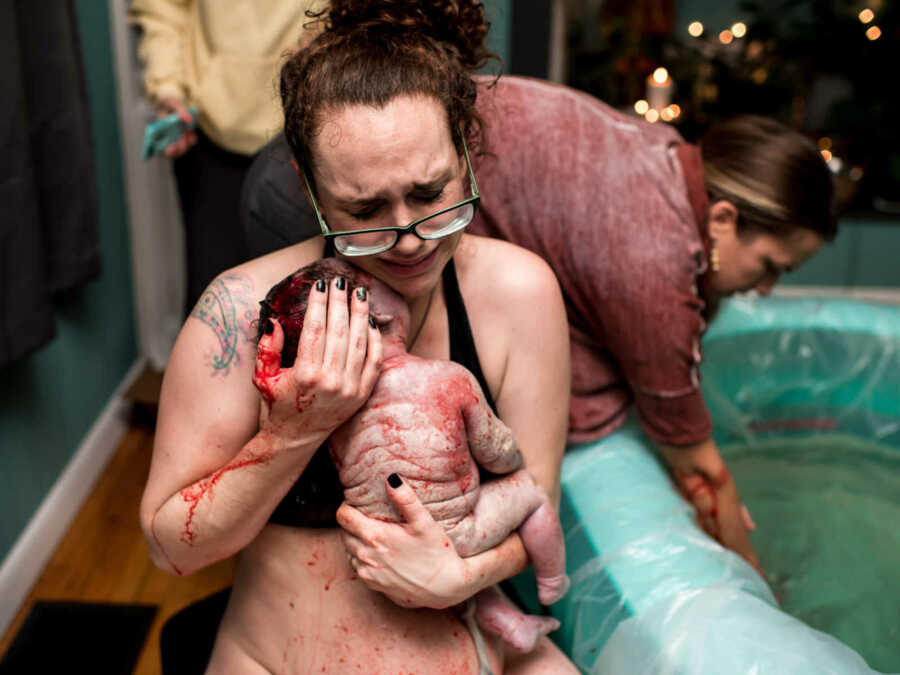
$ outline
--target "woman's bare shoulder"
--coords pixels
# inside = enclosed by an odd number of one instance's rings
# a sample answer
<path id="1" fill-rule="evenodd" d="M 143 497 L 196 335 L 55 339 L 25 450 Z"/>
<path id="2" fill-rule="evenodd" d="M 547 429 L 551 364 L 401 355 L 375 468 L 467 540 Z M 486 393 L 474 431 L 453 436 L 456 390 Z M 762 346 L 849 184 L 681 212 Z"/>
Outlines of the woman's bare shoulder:
<path id="1" fill-rule="evenodd" d="M 454 257 L 462 293 L 481 365 L 495 399 L 499 402 L 511 365 L 530 357 L 550 345 L 555 349 L 567 348 L 567 325 L 562 296 L 557 280 L 548 264 L 538 256 L 522 248 L 503 241 L 470 235 L 464 238 Z"/>
<path id="2" fill-rule="evenodd" d="M 237 370 L 246 370 L 252 364 L 255 353 L 259 304 L 272 286 L 299 268 L 317 259 L 321 254 L 321 241 L 311 240 L 266 255 L 239 265 L 220 274 L 210 283 L 190 313 L 181 331 L 175 350 L 186 349 L 192 353 L 195 368 L 199 367 L 210 375 L 228 375 Z"/>
<path id="3" fill-rule="evenodd" d="M 488 298 L 492 297 L 500 302 L 531 303 L 557 297 L 559 293 L 559 284 L 550 266 L 539 256 L 517 245 L 497 239 L 468 234 L 462 241 L 454 257 L 464 297 L 468 298 L 474 292 L 480 297 Z"/>

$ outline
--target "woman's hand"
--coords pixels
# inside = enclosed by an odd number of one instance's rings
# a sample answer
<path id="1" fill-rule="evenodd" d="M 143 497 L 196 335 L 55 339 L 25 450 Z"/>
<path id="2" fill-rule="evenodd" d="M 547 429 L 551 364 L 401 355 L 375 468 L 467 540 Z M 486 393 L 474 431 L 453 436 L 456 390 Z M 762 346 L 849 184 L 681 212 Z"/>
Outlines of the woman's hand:
<path id="1" fill-rule="evenodd" d="M 158 116 L 162 118 L 174 113 L 178 115 L 183 121 L 189 125 L 193 122 L 193 118 L 184 102 L 177 98 L 168 97 L 160 100 L 158 104 Z M 166 147 L 162 154 L 167 158 L 174 159 L 182 156 L 197 143 L 197 133 L 192 129 L 188 129 L 182 134 L 180 138 Z"/>
<path id="2" fill-rule="evenodd" d="M 748 511 L 741 502 L 734 482 L 714 443 L 710 440 L 693 446 L 685 447 L 662 446 L 661 451 L 682 494 L 696 508 L 698 522 L 705 531 L 727 548 L 739 554 L 765 579 L 764 573 L 748 535 L 755 527 Z"/>
<path id="3" fill-rule="evenodd" d="M 458 555 L 444 530 L 421 503 L 412 488 L 402 481 L 396 488 L 390 482 L 397 474 L 392 474 L 387 491 L 404 522 L 390 523 L 369 518 L 345 502 L 337 512 L 338 523 L 343 528 L 342 539 L 349 556 L 351 565 L 361 580 L 371 589 L 383 593 L 401 607 L 426 607 L 441 609 L 458 604 L 481 590 L 480 579 L 470 568 L 466 560 Z"/>
<path id="4" fill-rule="evenodd" d="M 283 329 L 277 320 L 270 320 L 259 341 L 256 366 L 253 381 L 265 401 L 260 427 L 262 431 L 299 444 L 325 441 L 330 433 L 356 412 L 369 397 L 379 374 L 382 360 L 381 334 L 369 319 L 367 293 L 352 291 L 351 308 L 348 313 L 346 280 L 338 277 L 329 286 L 321 280 L 310 292 L 295 363 L 289 368 L 281 368 L 281 357 L 284 341 Z"/>

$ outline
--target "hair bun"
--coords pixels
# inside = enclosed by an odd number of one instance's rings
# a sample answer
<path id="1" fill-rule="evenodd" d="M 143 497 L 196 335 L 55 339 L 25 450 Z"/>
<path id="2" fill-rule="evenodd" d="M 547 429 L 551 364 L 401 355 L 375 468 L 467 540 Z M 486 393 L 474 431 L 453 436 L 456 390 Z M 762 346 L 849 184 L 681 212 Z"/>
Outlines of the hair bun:
<path id="1" fill-rule="evenodd" d="M 362 31 L 378 31 L 384 34 L 409 31 L 422 34 L 456 49 L 463 64 L 472 71 L 484 66 L 491 54 L 485 47 L 485 40 L 491 24 L 486 20 L 482 3 L 475 0 L 333 0 L 327 13 L 327 25 L 330 30 L 339 33 Z"/>

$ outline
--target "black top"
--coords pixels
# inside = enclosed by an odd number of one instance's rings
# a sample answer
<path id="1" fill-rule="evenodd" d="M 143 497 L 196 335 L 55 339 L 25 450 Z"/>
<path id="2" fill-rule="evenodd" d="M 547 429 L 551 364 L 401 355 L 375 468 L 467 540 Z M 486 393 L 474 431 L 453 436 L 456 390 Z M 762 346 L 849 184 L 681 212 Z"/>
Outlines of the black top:
<path id="1" fill-rule="evenodd" d="M 294 527 L 337 527 L 335 516 L 337 509 L 343 501 L 343 490 L 326 445 L 322 444 L 302 474 L 282 500 L 270 517 L 269 522 Z M 465 306 L 459 287 L 452 258 L 446 266 L 442 275 L 444 297 L 448 318 L 450 350 L 450 359 L 464 366 L 475 376 L 481 387 L 487 402 L 496 415 L 497 410 L 480 365 Z M 327 239 L 325 257 L 333 256 L 333 249 Z M 482 479 L 487 479 L 492 475 L 482 470 Z"/>

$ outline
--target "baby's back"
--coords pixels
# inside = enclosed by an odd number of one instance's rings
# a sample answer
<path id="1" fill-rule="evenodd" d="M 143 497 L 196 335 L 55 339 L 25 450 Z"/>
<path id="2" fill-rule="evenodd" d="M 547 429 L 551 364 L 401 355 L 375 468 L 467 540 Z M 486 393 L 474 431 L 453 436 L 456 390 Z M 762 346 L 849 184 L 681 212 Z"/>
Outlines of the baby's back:
<path id="1" fill-rule="evenodd" d="M 412 487 L 436 520 L 446 527 L 452 526 L 471 511 L 478 499 L 479 478 L 478 469 L 470 452 L 463 411 L 465 406 L 479 403 L 471 376 L 465 368 L 453 362 L 425 360 L 405 354 L 387 360 L 372 395 L 363 407 L 333 434 L 329 441 L 329 447 L 345 491 L 345 500 L 371 517 L 393 521 L 398 519 L 386 493 L 385 480 L 392 473 L 397 473 Z"/>

